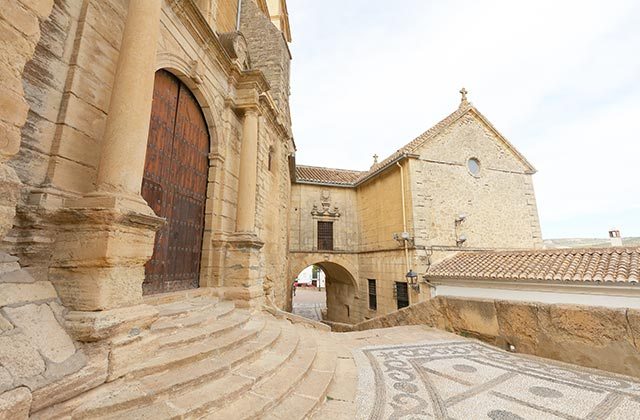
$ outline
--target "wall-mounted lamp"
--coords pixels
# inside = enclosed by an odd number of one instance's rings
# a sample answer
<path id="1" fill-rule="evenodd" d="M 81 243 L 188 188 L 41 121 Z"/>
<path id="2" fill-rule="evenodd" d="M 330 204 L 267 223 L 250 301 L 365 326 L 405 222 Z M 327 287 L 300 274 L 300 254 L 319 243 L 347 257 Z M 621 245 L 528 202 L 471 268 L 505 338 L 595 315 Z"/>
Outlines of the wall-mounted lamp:
<path id="1" fill-rule="evenodd" d="M 417 282 L 418 274 L 412 271 L 414 270 L 410 269 L 409 272 L 407 272 L 406 276 L 407 282 L 414 290 L 418 291 L 420 290 L 420 286 Z"/>
<path id="2" fill-rule="evenodd" d="M 467 239 L 465 235 L 463 234 L 456 239 L 456 244 L 458 247 L 462 245 Z"/>

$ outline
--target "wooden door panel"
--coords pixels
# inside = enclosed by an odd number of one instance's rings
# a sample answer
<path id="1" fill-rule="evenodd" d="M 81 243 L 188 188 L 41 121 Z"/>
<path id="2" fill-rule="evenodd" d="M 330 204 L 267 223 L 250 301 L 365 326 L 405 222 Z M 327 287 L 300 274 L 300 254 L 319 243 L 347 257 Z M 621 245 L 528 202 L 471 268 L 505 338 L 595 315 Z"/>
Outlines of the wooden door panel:
<path id="1" fill-rule="evenodd" d="M 207 126 L 198 103 L 194 96 L 176 77 L 165 71 L 157 71 L 156 76 L 151 122 L 142 192 L 144 198 L 158 215 L 167 219 L 167 224 L 157 233 L 153 256 L 146 266 L 146 274 L 143 289 L 146 294 L 165 292 L 198 287 L 198 282 L 204 227 L 204 216 L 208 170 L 209 136 Z"/>

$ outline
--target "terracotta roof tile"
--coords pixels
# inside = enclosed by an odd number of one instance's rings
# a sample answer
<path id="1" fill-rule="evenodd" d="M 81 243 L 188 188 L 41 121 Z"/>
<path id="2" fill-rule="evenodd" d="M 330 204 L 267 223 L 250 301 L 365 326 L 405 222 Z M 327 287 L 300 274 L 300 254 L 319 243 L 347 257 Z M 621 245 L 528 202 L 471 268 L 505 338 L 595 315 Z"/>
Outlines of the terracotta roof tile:
<path id="1" fill-rule="evenodd" d="M 338 169 L 319 167 L 298 165 L 296 168 L 296 180 L 301 181 L 340 185 L 352 185 L 354 182 L 363 172 L 350 170 Z"/>
<path id="2" fill-rule="evenodd" d="M 462 252 L 431 267 L 427 273 L 427 277 L 471 279 L 498 279 L 511 280 L 608 282 L 637 284 L 640 280 L 640 247 L 612 247 L 610 248 L 585 248 L 542 250 L 496 251 Z"/>

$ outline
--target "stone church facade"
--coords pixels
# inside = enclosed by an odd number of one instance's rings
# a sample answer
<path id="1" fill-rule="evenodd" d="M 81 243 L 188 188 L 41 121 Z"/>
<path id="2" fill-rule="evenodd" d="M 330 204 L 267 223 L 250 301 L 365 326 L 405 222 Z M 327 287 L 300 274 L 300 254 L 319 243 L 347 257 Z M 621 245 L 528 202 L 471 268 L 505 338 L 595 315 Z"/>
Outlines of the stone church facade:
<path id="1" fill-rule="evenodd" d="M 430 287 L 424 283 L 424 277 L 430 266 L 462 250 L 473 251 L 540 248 L 542 243 L 532 179 L 535 169 L 466 98 L 465 91 L 457 110 L 390 156 L 364 172 L 315 167 L 297 166 L 296 181 L 292 189 L 290 275 L 294 277 L 306 265 L 317 264 L 327 272 L 327 296 L 328 320 L 346 323 L 354 323 L 394 311 L 405 305 L 431 298 Z M 333 229 L 331 246 L 325 246 L 319 238 L 321 228 L 328 225 Z M 416 274 L 415 280 L 405 278 L 409 270 Z"/>
<path id="2" fill-rule="evenodd" d="M 317 265 L 327 274 L 327 321 L 339 324 L 380 325 L 396 320 L 398 308 L 422 302 L 421 309 L 444 304 L 448 297 L 435 291 L 460 285 L 461 277 L 480 290 L 479 283 L 497 282 L 495 272 L 474 271 L 493 252 L 499 268 L 511 266 L 509 281 L 516 284 L 523 259 L 546 258 L 552 276 L 576 277 L 568 268 L 585 266 L 578 272 L 594 278 L 582 253 L 544 253 L 532 179 L 535 169 L 467 99 L 464 89 L 459 106 L 439 123 L 365 171 L 297 165 L 289 105 L 290 33 L 286 0 L 14 0 L 0 7 L 0 228 L 0 414 L 9 392 L 13 407 L 23 404 L 32 415 L 60 404 L 62 412 L 91 413 L 95 407 L 62 404 L 102 384 L 111 387 L 141 366 L 166 338 L 157 330 L 185 329 L 164 304 L 221 312 L 201 322 L 209 328 L 236 308 L 236 326 L 245 336 L 246 359 L 275 342 L 273 324 L 258 333 L 250 329 L 267 310 L 285 318 L 292 304 L 292 281 L 306 266 Z M 617 250 L 606 253 L 611 278 L 624 277 L 619 307 L 637 298 L 638 250 Z M 323 357 L 312 354 L 300 378 L 312 371 L 327 380 Z M 181 343 L 188 350 L 202 338 L 198 332 Z M 289 328 L 283 328 L 281 347 L 294 342 Z M 530 282 L 543 282 L 535 266 L 528 273 Z M 101 409 L 113 408 L 107 396 Z M 173 361 L 153 367 L 161 371 Z M 261 343 L 271 332 L 273 341 Z"/>

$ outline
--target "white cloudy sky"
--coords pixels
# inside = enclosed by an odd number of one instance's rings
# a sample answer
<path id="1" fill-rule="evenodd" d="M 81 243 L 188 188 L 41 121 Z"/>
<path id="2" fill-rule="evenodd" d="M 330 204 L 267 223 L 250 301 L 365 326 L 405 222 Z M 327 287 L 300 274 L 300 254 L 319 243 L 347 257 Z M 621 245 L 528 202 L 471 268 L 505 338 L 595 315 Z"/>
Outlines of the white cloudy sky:
<path id="1" fill-rule="evenodd" d="M 575 1 L 561 0 L 516 1 L 352 0 L 288 0 L 292 34 L 292 109 L 298 163 L 363 170 L 369 167 L 374 153 L 387 156 L 454 110 L 459 102 L 458 90 L 465 85 L 472 103 L 538 168 L 534 181 L 544 237 L 604 237 L 610 227 L 618 227 L 624 236 L 640 236 L 640 6 L 640 0 Z"/>

